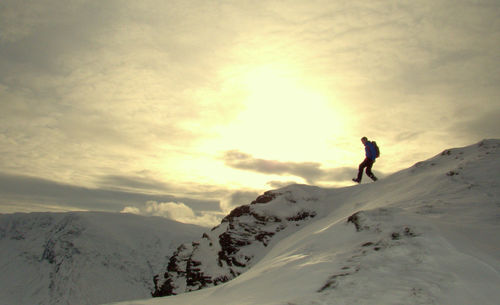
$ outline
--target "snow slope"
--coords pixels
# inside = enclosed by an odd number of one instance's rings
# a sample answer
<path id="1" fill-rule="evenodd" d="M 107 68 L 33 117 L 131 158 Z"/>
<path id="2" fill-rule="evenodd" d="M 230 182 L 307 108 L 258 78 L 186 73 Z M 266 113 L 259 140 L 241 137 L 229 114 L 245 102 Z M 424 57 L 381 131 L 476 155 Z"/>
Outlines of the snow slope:
<path id="1" fill-rule="evenodd" d="M 135 215 L 91 212 L 75 212 L 73 213 L 40 213 L 0 215 L 0 304 L 33 305 L 56 305 L 69 304 L 73 305 L 98 304 L 116 301 L 150 297 L 153 289 L 152 281 L 154 274 L 165 262 L 179 244 L 199 237 L 206 228 L 182 224 L 158 217 L 144 217 Z"/>
<path id="2" fill-rule="evenodd" d="M 179 305 L 258 304 L 262 305 L 329 304 L 499 304 L 500 296 L 500 191 L 500 140 L 485 140 L 472 146 L 447 150 L 428 160 L 373 183 L 337 189 L 325 189 L 303 185 L 294 185 L 271 192 L 274 196 L 271 201 L 250 204 L 246 209 L 260 217 L 272 217 L 305 208 L 316 213 L 315 217 L 306 220 L 293 231 L 280 231 L 271 236 L 265 248 L 256 238 L 254 243 L 241 243 L 235 253 L 250 253 L 252 249 L 259 252 L 241 275 L 228 282 L 200 290 L 167 297 L 119 303 L 125 305 Z M 209 252 L 210 246 L 204 251 L 195 254 L 207 261 L 218 252 Z M 233 217 L 248 217 L 248 213 L 239 213 Z M 202 264 L 198 269 L 210 268 Z"/>

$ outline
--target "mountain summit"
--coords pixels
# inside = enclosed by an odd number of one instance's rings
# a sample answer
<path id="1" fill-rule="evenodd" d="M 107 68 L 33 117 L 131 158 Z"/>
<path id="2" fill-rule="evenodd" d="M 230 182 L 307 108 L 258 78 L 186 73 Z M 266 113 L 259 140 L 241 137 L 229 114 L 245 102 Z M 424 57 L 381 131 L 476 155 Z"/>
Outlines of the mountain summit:
<path id="1" fill-rule="evenodd" d="M 500 198 L 500 140 L 484 140 L 472 146 L 446 150 L 436 156 L 374 183 L 338 189 L 327 189 L 304 185 L 295 185 L 267 192 L 249 204 L 236 208 L 219 225 L 203 235 L 200 240 L 181 245 L 170 259 L 163 272 L 155 276 L 155 296 L 172 295 L 166 298 L 132 303 L 140 304 L 368 304 L 497 304 L 500 297 L 500 258 L 499 254 Z"/>

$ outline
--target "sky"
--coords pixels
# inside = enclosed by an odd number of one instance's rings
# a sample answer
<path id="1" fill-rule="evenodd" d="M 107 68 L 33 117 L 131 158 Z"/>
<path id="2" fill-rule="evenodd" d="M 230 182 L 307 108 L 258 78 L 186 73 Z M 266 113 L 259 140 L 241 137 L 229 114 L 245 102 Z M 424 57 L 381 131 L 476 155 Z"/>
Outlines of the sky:
<path id="1" fill-rule="evenodd" d="M 500 2 L 496 0 L 368 1 L 321 0 L 303 1 L 256 1 L 146 0 L 142 1 L 44 0 L 37 1 L 3 0 L 0 6 L 0 213 L 43 211 L 100 210 L 163 216 L 177 220 L 211 226 L 236 205 L 247 204 L 264 191 L 297 182 L 335 188 L 350 185 L 365 152 L 360 137 L 376 140 L 382 152 L 372 171 L 381 178 L 449 148 L 468 145 L 486 138 L 500 138 Z"/>

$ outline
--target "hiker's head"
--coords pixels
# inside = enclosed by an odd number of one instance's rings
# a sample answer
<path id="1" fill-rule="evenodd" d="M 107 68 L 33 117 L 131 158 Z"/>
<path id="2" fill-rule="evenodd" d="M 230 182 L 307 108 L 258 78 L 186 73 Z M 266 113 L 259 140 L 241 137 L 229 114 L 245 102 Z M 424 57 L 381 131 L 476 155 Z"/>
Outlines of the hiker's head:
<path id="1" fill-rule="evenodd" d="M 364 145 L 368 140 L 367 137 L 362 137 L 361 140 L 361 141 Z"/>

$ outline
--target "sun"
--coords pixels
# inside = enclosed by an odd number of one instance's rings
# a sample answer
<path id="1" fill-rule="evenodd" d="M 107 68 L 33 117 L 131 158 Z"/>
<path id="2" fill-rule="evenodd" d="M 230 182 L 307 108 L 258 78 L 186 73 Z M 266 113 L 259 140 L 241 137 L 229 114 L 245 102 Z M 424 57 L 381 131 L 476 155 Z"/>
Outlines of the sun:
<path id="1" fill-rule="evenodd" d="M 223 90 L 235 90 L 236 94 L 224 95 L 231 98 L 226 102 L 234 106 L 237 111 L 231 111 L 231 116 L 221 122 L 214 122 L 209 128 L 211 136 L 199 141 L 197 148 L 200 158 L 178 159 L 175 166 L 191 173 L 201 173 L 195 180 L 210 183 L 223 184 L 227 187 L 238 189 L 243 187 L 266 188 L 266 182 L 275 181 L 306 183 L 297 177 L 261 174 L 250 170 L 239 170 L 224 165 L 224 156 L 227 151 L 236 150 L 258 159 L 273 160 L 284 162 L 317 162 L 326 168 L 345 164 L 346 152 L 340 147 L 332 147 L 332 143 L 340 136 L 344 134 L 348 118 L 348 110 L 341 106 L 329 90 L 321 89 L 314 78 L 288 66 L 269 64 L 243 70 L 234 68 L 227 71 L 229 81 L 223 85 Z"/>
<path id="2" fill-rule="evenodd" d="M 289 68 L 266 65 L 249 70 L 242 76 L 240 81 L 246 92 L 244 100 L 244 109 L 223 133 L 225 140 L 234 148 L 263 157 L 281 160 L 308 160 L 312 158 L 317 158 L 322 154 L 320 150 L 325 148 L 325 144 L 332 134 L 342 132 L 343 121 L 341 113 L 334 108 L 332 103 L 327 96 L 315 88 L 310 87 L 300 73 Z"/>

